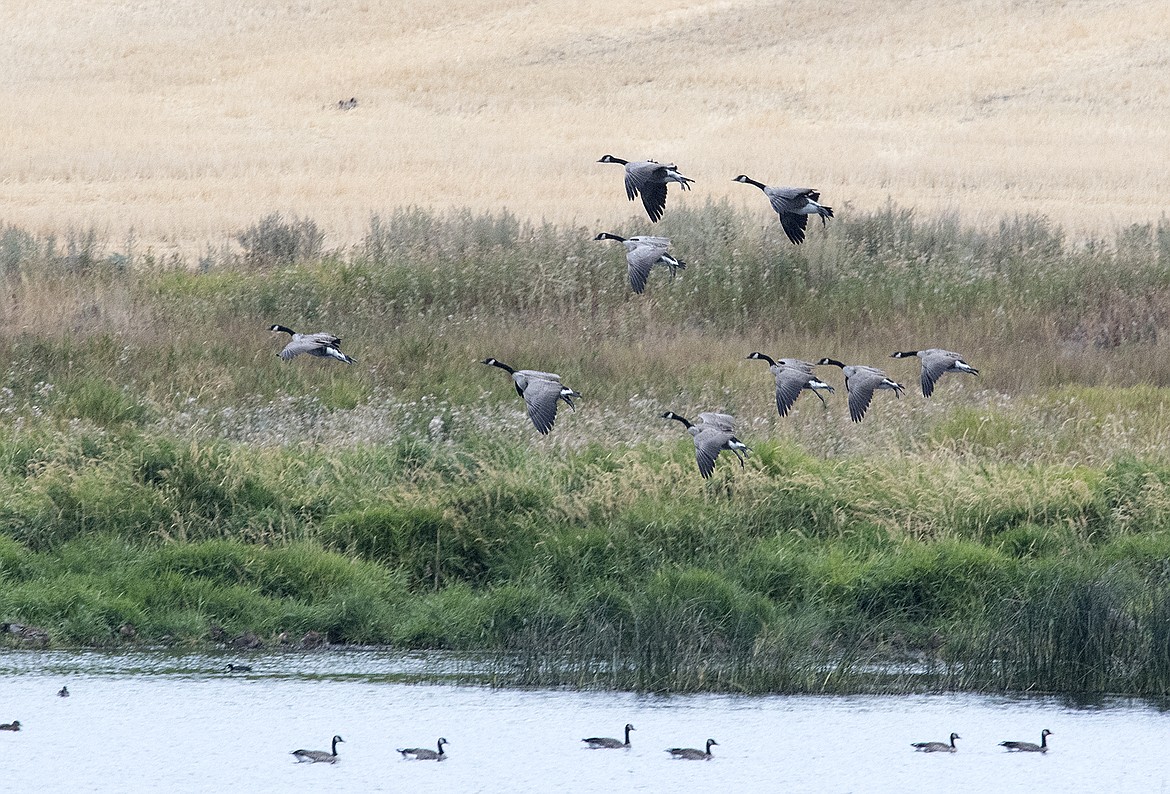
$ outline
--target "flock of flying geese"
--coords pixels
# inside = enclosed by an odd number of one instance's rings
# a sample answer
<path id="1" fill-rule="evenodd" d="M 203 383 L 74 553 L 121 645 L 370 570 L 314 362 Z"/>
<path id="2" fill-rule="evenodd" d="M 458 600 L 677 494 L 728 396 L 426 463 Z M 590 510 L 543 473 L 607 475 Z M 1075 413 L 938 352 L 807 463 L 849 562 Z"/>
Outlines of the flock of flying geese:
<path id="1" fill-rule="evenodd" d="M 836 366 L 843 372 L 851 421 L 861 422 L 878 390 L 890 390 L 900 397 L 906 389 L 881 369 L 869 365 L 849 364 L 825 356 L 814 363 L 793 358 L 774 358 L 756 351 L 746 358 L 765 361 L 775 380 L 775 397 L 778 414 L 784 418 L 803 391 L 810 391 L 827 405 L 820 392 L 834 393 L 834 388 L 815 374 L 815 366 Z M 510 375 L 517 393 L 524 401 L 527 414 L 539 434 L 548 434 L 553 428 L 561 401 L 575 411 L 573 399 L 582 397 L 555 373 L 514 368 L 491 356 L 480 363 L 504 370 Z M 698 469 L 703 478 L 711 478 L 717 458 L 724 449 L 733 452 L 743 467 L 750 448 L 737 438 L 732 415 L 702 411 L 694 422 L 673 411 L 664 411 L 663 419 L 678 421 L 694 439 Z M 625 171 L 624 187 L 629 201 L 640 197 L 650 220 L 657 223 L 665 211 L 668 183 L 675 182 L 688 191 L 693 180 L 681 174 L 673 163 L 662 164 L 652 160 L 629 161 L 606 154 L 597 162 L 621 164 Z M 825 227 L 834 210 L 819 203 L 820 193 L 813 188 L 771 187 L 742 174 L 732 180 L 761 188 L 779 218 L 782 227 L 793 245 L 804 242 L 808 217 L 816 215 Z M 654 267 L 663 267 L 673 276 L 687 264 L 670 253 L 670 238 L 658 236 L 635 236 L 627 238 L 604 231 L 593 239 L 620 241 L 626 250 L 628 280 L 634 292 L 642 294 Z M 893 352 L 891 358 L 918 358 L 921 366 L 920 383 L 923 396 L 930 398 L 939 379 L 946 373 L 980 374 L 957 353 L 939 348 Z M 341 339 L 329 332 L 302 334 L 275 323 L 269 330 L 287 334 L 292 338 L 278 354 L 285 361 L 302 353 L 352 364 L 357 362 L 340 350 Z"/>

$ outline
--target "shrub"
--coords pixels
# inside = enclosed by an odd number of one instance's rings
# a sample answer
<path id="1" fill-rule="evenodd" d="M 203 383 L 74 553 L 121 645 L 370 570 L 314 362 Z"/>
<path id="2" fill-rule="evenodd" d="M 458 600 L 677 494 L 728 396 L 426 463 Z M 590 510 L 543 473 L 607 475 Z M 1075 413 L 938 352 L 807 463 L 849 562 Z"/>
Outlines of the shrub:
<path id="1" fill-rule="evenodd" d="M 890 553 L 880 553 L 870 558 L 859 573 L 853 596 L 858 609 L 864 614 L 876 618 L 900 617 L 921 620 L 941 616 L 960 616 L 980 614 L 987 603 L 995 601 L 1010 579 L 1010 561 L 982 545 L 964 541 L 944 541 L 935 543 L 908 544 Z"/>
<path id="2" fill-rule="evenodd" d="M 277 212 L 264 217 L 236 237 L 242 248 L 245 265 L 261 268 L 290 265 L 319 258 L 323 249 L 324 235 L 313 220 L 293 218 L 287 221 Z"/>

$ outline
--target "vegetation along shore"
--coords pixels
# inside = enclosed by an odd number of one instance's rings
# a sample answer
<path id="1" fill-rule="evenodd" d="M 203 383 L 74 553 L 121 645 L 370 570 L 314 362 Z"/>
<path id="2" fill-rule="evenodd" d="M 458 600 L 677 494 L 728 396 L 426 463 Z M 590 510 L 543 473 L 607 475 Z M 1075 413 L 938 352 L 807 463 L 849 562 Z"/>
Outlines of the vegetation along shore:
<path id="1" fill-rule="evenodd" d="M 0 381 L 0 620 L 12 645 L 200 645 L 240 637 L 274 647 L 286 637 L 498 654 L 501 681 L 678 691 L 1039 690 L 1164 694 L 1170 691 L 1170 418 L 1164 388 L 1170 380 L 1170 222 L 1127 227 L 1104 239 L 1072 239 L 1043 217 L 1010 217 L 988 230 L 891 206 L 874 212 L 842 211 L 798 249 L 770 216 L 715 203 L 669 212 L 658 226 L 688 265 L 671 280 L 657 271 L 643 296 L 630 291 L 622 249 L 593 237 L 643 233 L 644 218 L 615 229 L 527 223 L 505 213 L 400 211 L 372 219 L 360 245 L 330 251 L 312 219 L 266 216 L 239 236 L 239 253 L 208 252 L 198 263 L 162 257 L 84 229 L 49 239 L 9 225 L 0 230 L 4 375 Z M 862 423 L 851 423 L 837 367 L 817 371 L 838 392 L 799 397 L 786 418 L 777 416 L 774 379 L 750 353 L 873 363 L 907 386 L 905 394 L 879 393 Z M 479 363 L 491 356 L 523 368 L 558 372 L 579 394 L 547 437 L 537 433 L 501 372 Z M 730 453 L 700 479 L 692 439 L 661 414 L 726 410 L 751 453 L 742 470 Z M 929 401 L 918 390 L 918 362 L 889 354 L 939 346 L 961 351 L 980 376 L 942 378 Z M 268 331 L 274 325 L 337 334 L 356 365 L 309 357 L 277 358 L 290 337 Z"/>

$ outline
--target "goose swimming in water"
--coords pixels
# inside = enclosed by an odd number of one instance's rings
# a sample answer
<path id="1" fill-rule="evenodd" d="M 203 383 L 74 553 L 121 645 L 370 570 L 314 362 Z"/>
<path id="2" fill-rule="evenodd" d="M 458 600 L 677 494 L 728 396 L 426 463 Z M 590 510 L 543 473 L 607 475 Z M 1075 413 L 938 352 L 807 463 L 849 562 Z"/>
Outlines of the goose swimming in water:
<path id="1" fill-rule="evenodd" d="M 290 752 L 296 758 L 298 763 L 306 762 L 319 763 L 317 762 L 334 763 L 338 760 L 337 747 L 338 743 L 342 743 L 345 741 L 339 735 L 335 735 L 332 740 L 332 752 L 300 749 Z"/>
<path id="2" fill-rule="evenodd" d="M 713 739 L 708 739 L 706 743 L 706 752 L 693 748 L 671 748 L 666 750 L 673 758 L 689 760 L 710 760 L 713 756 L 711 752 L 711 747 L 719 744 Z"/>
<path id="3" fill-rule="evenodd" d="M 13 722 L 4 724 L 0 724 L 0 731 L 19 731 L 21 727 L 19 720 L 14 720 Z"/>
<path id="4" fill-rule="evenodd" d="M 624 742 L 614 738 L 602 737 L 596 737 L 581 739 L 587 744 L 590 749 L 627 749 L 631 746 L 630 741 L 630 732 L 636 730 L 632 724 L 626 723 L 624 730 L 625 739 Z"/>
<path id="5" fill-rule="evenodd" d="M 444 738 L 439 738 L 437 742 L 437 751 L 426 748 L 415 748 L 395 749 L 401 754 L 404 759 L 413 756 L 415 760 L 431 760 L 442 761 L 447 757 L 443 746 L 450 743 Z"/>
<path id="6" fill-rule="evenodd" d="M 956 752 L 957 748 L 954 741 L 961 738 L 958 734 L 951 732 L 949 743 L 936 741 L 928 742 L 918 742 L 911 745 L 916 751 L 929 753 L 938 752 L 948 752 L 952 753 Z"/>
<path id="7" fill-rule="evenodd" d="M 63 698 L 71 696 L 66 686 L 63 686 L 57 693 L 57 696 Z"/>
<path id="8" fill-rule="evenodd" d="M 1043 729 L 1041 736 L 1041 743 L 1039 744 L 1023 741 L 1002 741 L 999 746 L 1005 747 L 1008 751 L 1023 752 L 1035 752 L 1044 753 L 1048 752 L 1047 737 L 1054 734 L 1048 729 Z"/>

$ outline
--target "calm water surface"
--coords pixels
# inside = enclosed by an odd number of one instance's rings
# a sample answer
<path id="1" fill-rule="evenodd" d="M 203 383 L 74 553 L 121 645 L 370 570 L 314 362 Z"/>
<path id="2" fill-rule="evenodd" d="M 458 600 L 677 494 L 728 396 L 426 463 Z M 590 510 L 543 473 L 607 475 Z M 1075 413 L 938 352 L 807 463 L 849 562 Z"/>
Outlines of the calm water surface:
<path id="1" fill-rule="evenodd" d="M 251 657 L 157 654 L 124 655 L 0 652 L 0 723 L 20 719 L 20 733 L 0 733 L 3 787 L 9 791 L 197 792 L 398 791 L 421 792 L 1029 792 L 1170 792 L 1170 760 L 1163 744 L 1170 715 L 1150 703 L 1115 699 L 1083 706 L 1052 698 L 1011 698 L 968 695 L 828 697 L 649 696 L 618 693 L 501 690 L 472 686 L 402 683 L 403 679 L 426 672 L 432 659 L 379 652 L 343 652 Z M 401 761 L 394 747 L 431 746 L 440 735 L 449 739 L 448 760 L 441 763 Z M 334 733 L 344 736 L 338 764 L 297 764 L 288 753 L 295 748 L 327 749 Z M 620 736 L 626 721 L 636 726 L 630 751 L 583 750 L 582 736 Z M 1053 730 L 1048 755 L 1008 754 L 996 745 L 1004 739 L 1038 740 L 1042 728 Z M 676 745 L 701 747 L 708 736 L 719 742 L 711 762 L 673 761 L 663 750 Z M 962 735 L 959 753 L 924 755 L 911 751 L 912 741 L 945 740 L 952 730 Z M 230 675 L 222 671 L 227 661 L 252 663 L 254 673 Z M 73 695 L 66 699 L 54 695 L 66 683 Z"/>

